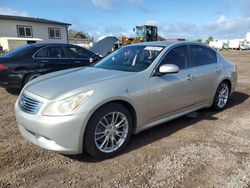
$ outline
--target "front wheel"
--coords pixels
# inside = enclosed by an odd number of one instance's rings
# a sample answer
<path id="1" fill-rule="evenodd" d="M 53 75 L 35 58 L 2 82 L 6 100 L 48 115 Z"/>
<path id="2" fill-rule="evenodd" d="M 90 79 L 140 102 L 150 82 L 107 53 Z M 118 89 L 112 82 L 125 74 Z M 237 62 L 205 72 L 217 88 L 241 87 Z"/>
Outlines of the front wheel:
<path id="1" fill-rule="evenodd" d="M 107 105 L 96 111 L 92 117 L 87 125 L 84 138 L 84 149 L 90 154 L 96 158 L 102 159 L 112 157 L 119 153 L 126 145 L 131 137 L 132 129 L 132 119 L 130 114 L 127 109 L 123 106 L 119 104 L 115 103 L 111 103 Z"/>
<path id="2" fill-rule="evenodd" d="M 219 86 L 216 92 L 213 103 L 213 109 L 218 110 L 218 111 L 223 110 L 228 102 L 229 97 L 230 93 L 230 91 L 229 86 L 227 82 L 222 82 Z"/>

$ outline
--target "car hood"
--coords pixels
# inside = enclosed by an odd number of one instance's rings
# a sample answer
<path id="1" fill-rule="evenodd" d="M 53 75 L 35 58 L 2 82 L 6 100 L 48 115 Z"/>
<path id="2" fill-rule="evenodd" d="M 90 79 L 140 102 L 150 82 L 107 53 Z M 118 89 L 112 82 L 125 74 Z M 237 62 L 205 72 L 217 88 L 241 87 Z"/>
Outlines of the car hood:
<path id="1" fill-rule="evenodd" d="M 126 76 L 135 73 L 131 72 L 128 72 L 112 70 L 103 69 L 91 67 L 82 68 L 72 69 L 51 73 L 37 78 L 32 81 L 26 85 L 24 89 L 30 92 L 45 98 L 50 99 L 54 99 L 72 92 L 77 91 L 82 88 L 87 88 L 93 84 L 97 82 L 103 82 L 107 80 L 113 79 Z"/>

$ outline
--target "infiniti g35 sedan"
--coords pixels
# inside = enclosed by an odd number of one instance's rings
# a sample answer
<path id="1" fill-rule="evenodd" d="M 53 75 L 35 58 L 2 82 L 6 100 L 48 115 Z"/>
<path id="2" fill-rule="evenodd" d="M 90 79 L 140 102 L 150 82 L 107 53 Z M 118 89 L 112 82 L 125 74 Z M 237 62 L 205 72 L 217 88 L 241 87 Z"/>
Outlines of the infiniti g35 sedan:
<path id="1" fill-rule="evenodd" d="M 118 154 L 126 145 L 130 139 L 131 135 L 199 109 L 211 107 L 216 110 L 223 110 L 236 86 L 237 80 L 236 66 L 227 60 L 220 54 L 211 48 L 202 44 L 187 42 L 164 41 L 133 44 L 124 47 L 107 56 L 92 66 L 61 71 L 39 77 L 28 83 L 23 89 L 15 105 L 16 116 L 21 134 L 29 141 L 43 148 L 65 154 L 78 154 L 85 151 L 97 158 L 107 158 Z"/>
<path id="2" fill-rule="evenodd" d="M 0 57 L 0 87 L 9 88 L 21 88 L 30 81 L 35 78 L 41 75 L 52 72 L 66 69 L 87 66 L 99 59 L 99 56 L 88 50 L 81 47 L 75 45 L 65 44 L 38 43 L 36 44 L 30 44 L 16 49 Z"/>

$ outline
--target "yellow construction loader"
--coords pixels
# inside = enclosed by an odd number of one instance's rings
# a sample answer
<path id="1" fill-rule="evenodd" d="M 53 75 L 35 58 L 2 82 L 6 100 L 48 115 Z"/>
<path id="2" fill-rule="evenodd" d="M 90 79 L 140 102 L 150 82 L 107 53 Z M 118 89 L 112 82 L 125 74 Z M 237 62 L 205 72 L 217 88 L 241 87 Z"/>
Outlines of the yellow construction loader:
<path id="1" fill-rule="evenodd" d="M 158 39 L 158 28 L 156 26 L 148 25 L 143 25 L 141 26 L 136 26 L 134 30 L 136 37 L 126 38 L 128 37 L 122 37 L 121 40 L 122 45 L 126 45 L 134 43 L 142 42 L 157 41 Z"/>
<path id="2" fill-rule="evenodd" d="M 166 40 L 166 39 L 160 36 L 158 36 L 158 30 L 157 26 L 147 25 L 140 25 L 142 26 L 137 26 L 134 28 L 135 36 L 136 37 L 128 37 L 122 36 L 119 41 L 115 43 L 112 49 L 113 52 L 122 46 L 130 44 L 142 42 L 159 41 Z"/>

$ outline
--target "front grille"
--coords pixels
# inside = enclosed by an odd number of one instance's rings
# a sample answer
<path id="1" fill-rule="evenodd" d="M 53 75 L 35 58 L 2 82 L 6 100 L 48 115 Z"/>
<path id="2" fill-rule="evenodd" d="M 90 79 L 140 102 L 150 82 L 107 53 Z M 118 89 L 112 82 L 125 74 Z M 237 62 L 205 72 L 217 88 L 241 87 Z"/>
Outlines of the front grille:
<path id="1" fill-rule="evenodd" d="M 27 113 L 32 114 L 36 114 L 40 109 L 42 105 L 42 102 L 37 101 L 37 100 L 27 96 L 23 95 L 20 98 L 18 103 L 21 110 Z"/>

